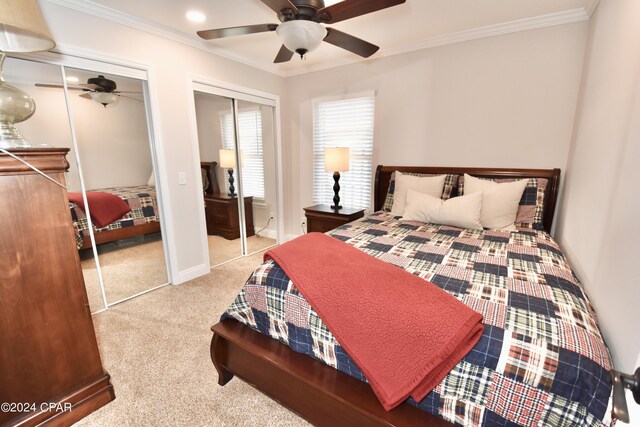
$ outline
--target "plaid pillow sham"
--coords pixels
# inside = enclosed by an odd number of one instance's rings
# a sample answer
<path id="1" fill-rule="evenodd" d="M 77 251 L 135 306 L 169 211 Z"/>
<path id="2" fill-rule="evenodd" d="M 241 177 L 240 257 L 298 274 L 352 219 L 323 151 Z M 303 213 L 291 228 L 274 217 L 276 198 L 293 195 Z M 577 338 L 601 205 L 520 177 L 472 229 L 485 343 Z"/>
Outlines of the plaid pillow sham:
<path id="1" fill-rule="evenodd" d="M 457 187 L 458 179 L 459 175 L 455 174 L 447 174 L 444 183 L 443 192 L 441 196 L 442 200 L 446 200 L 457 195 L 458 194 Z M 393 205 L 393 197 L 395 189 L 395 170 L 391 176 L 388 190 L 384 205 L 383 206 L 383 210 L 390 212 Z M 430 177 L 444 175 L 442 174 L 434 174 L 412 173 L 401 172 L 406 175 L 422 177 Z"/>
<path id="2" fill-rule="evenodd" d="M 544 201 L 546 188 L 548 184 L 548 179 L 544 178 L 529 178 L 521 199 L 519 203 L 519 207 L 516 215 L 515 226 L 519 228 L 526 228 L 540 230 L 544 230 L 543 216 L 544 212 Z M 464 195 L 464 175 L 459 175 L 457 185 L 458 194 Z M 487 179 L 498 183 L 507 182 L 511 182 L 519 180 L 518 178 L 500 178 L 498 179 Z"/>

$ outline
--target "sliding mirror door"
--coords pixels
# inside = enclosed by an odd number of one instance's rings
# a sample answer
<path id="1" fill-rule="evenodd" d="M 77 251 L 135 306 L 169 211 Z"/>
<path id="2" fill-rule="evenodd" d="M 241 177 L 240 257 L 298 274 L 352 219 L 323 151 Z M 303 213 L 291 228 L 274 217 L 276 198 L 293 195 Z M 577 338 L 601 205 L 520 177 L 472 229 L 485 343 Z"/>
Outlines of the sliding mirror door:
<path id="1" fill-rule="evenodd" d="M 233 119 L 233 99 L 202 92 L 194 92 L 200 154 L 200 160 L 210 261 L 210 265 L 217 265 L 242 256 L 242 244 L 240 226 L 240 207 L 238 201 L 238 180 Z"/>
<path id="2" fill-rule="evenodd" d="M 260 251 L 277 244 L 277 233 L 275 215 L 277 208 L 274 113 L 274 107 L 241 100 L 237 100 L 237 115 L 238 143 L 240 154 L 240 173 L 242 193 L 247 198 L 251 198 L 251 206 L 245 210 L 247 233 L 246 253 L 250 254 Z"/>
<path id="3" fill-rule="evenodd" d="M 26 121 L 17 124 L 16 128 L 34 145 L 46 144 L 55 147 L 65 147 L 70 149 L 67 159 L 69 163 L 69 169 L 66 175 L 66 185 L 72 199 L 69 203 L 70 214 L 74 222 L 74 227 L 72 231 L 76 237 L 78 248 L 83 247 L 82 220 L 83 215 L 78 214 L 82 193 L 82 181 L 76 152 L 74 146 L 63 86 L 63 72 L 61 66 L 14 58 L 7 58 L 4 67 L 4 75 L 7 82 L 29 94 L 36 103 L 36 113 Z M 97 264 L 91 251 L 80 251 L 89 304 L 92 312 L 98 311 L 106 308 L 106 302 L 101 289 Z M 79 200 L 73 198 L 79 195 Z"/>
<path id="4" fill-rule="evenodd" d="M 77 194 L 79 206 L 75 210 L 75 217 L 83 239 L 80 254 L 88 291 L 99 285 L 92 282 L 96 277 L 101 278 L 108 304 L 113 304 L 168 283 L 167 270 L 160 224 L 161 220 L 144 95 L 145 81 L 105 73 L 69 68 L 65 68 L 68 89 L 69 107 L 76 139 L 78 157 L 85 194 Z M 94 254 L 99 255 L 95 263 Z M 95 268 L 99 274 L 92 273 Z"/>
<path id="5" fill-rule="evenodd" d="M 244 255 L 251 254 L 277 244 L 277 224 L 275 215 L 277 208 L 274 107 L 211 93 L 205 90 L 195 90 L 194 97 L 201 167 L 203 178 L 203 192 L 210 258 L 210 264 L 214 266 Z"/>

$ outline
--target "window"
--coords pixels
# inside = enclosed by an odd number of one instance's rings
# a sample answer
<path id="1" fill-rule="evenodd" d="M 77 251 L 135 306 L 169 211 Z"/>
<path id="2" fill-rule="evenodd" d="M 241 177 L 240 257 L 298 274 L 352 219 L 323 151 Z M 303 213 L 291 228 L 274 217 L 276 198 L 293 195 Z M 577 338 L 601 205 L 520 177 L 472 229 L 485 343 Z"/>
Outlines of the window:
<path id="1" fill-rule="evenodd" d="M 260 200 L 264 200 L 265 196 L 264 181 L 264 160 L 262 133 L 261 114 L 261 110 L 253 110 L 239 112 L 238 119 L 240 159 L 243 190 L 244 196 L 252 196 L 256 199 Z M 223 148 L 228 149 L 235 149 L 234 140 L 233 115 L 230 112 L 221 114 L 221 124 L 223 144 Z M 229 184 L 225 179 L 225 188 L 227 192 Z"/>
<path id="2" fill-rule="evenodd" d="M 320 102 L 314 102 L 313 147 L 313 203 L 333 204 L 333 172 L 325 172 L 324 161 L 324 149 L 328 147 L 348 147 L 350 159 L 349 171 L 341 172 L 340 185 L 340 193 L 341 205 L 356 208 L 369 209 L 371 205 L 372 179 L 373 169 L 372 165 L 374 126 L 374 115 L 375 97 L 371 96 L 343 100 Z"/>

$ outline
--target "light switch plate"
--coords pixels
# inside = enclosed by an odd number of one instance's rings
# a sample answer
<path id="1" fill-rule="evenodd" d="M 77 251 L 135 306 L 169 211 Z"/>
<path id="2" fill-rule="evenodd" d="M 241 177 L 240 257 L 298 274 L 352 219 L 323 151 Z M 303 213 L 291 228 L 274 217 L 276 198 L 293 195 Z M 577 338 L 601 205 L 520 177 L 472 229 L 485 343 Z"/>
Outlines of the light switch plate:
<path id="1" fill-rule="evenodd" d="M 179 185 L 186 185 L 186 174 L 183 172 L 179 172 L 178 175 L 178 181 Z"/>

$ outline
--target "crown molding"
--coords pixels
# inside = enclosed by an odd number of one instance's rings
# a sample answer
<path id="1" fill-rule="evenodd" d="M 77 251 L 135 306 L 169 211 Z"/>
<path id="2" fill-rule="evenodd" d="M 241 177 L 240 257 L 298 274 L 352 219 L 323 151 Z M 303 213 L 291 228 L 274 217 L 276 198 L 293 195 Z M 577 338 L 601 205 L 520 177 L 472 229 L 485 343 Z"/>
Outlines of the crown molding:
<path id="1" fill-rule="evenodd" d="M 354 61 L 347 58 L 332 60 L 331 65 L 325 64 L 314 64 L 303 69 L 286 72 L 285 77 L 293 76 L 333 68 L 358 62 L 365 62 L 407 53 L 453 44 L 524 31 L 590 20 L 586 9 L 578 8 L 561 12 L 522 19 L 442 35 L 395 49 L 382 49 L 376 54 L 369 58 L 358 61 Z"/>
<path id="2" fill-rule="evenodd" d="M 190 35 L 163 25 L 117 10 L 89 0 L 45 0 L 49 3 L 53 4 L 74 10 L 119 24 L 185 45 L 237 62 L 280 76 L 284 76 L 281 72 L 274 67 L 247 58 L 233 53 L 228 50 L 213 46 L 205 41 L 201 41 L 196 39 Z"/>
<path id="3" fill-rule="evenodd" d="M 126 26 L 191 47 L 283 77 L 289 77 L 357 63 L 365 62 L 421 50 L 469 41 L 518 32 L 584 21 L 589 20 L 600 0 L 590 0 L 586 7 L 511 21 L 442 35 L 394 49 L 382 49 L 370 58 L 364 59 L 345 56 L 321 63 L 307 66 L 303 66 L 294 70 L 281 70 L 275 65 L 262 63 L 234 53 L 227 49 L 213 46 L 204 41 L 197 40 L 193 36 L 153 22 L 97 3 L 90 0 L 46 0 L 47 2 L 71 9 Z"/>

